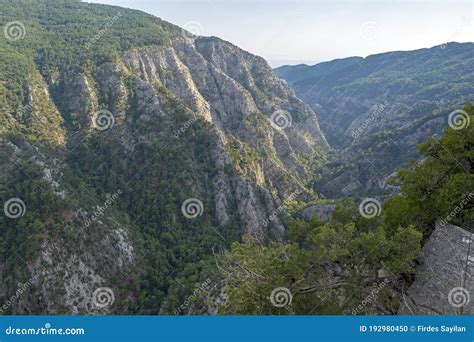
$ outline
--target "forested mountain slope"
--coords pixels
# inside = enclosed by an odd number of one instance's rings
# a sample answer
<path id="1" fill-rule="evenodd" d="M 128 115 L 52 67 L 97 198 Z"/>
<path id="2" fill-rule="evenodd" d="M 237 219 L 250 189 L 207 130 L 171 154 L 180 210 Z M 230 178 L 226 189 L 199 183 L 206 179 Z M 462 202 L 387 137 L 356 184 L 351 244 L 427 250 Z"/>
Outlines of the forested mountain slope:
<path id="1" fill-rule="evenodd" d="M 401 102 L 398 107 L 414 115 L 414 121 L 388 114 L 388 135 L 374 132 L 344 146 L 331 132 L 329 144 L 312 109 L 262 59 L 216 37 L 199 37 L 143 12 L 70 0 L 0 0 L 3 35 L 0 39 L 0 204 L 0 314 L 335 314 L 394 313 L 399 309 L 401 290 L 412 283 L 415 260 L 437 221 L 444 220 L 464 227 L 473 220 L 471 203 L 452 214 L 472 191 L 473 106 L 465 105 L 463 127 L 450 125 L 442 138 L 433 137 L 419 148 L 423 159 L 397 174 L 401 193 L 382 202 L 374 198 L 331 201 L 318 196 L 318 190 L 333 191 L 335 182 L 343 186 L 352 178 L 372 176 L 349 162 L 363 152 L 372 157 L 381 148 L 387 156 L 377 154 L 377 163 L 398 166 L 406 154 L 392 154 L 397 145 L 386 142 L 396 133 L 407 147 L 406 153 L 429 132 L 448 126 L 446 113 L 413 103 L 415 110 Z M 470 98 L 471 59 L 466 51 L 463 58 L 450 60 L 452 65 L 469 64 L 464 72 L 469 84 L 442 84 L 427 101 L 461 109 L 460 100 Z M 299 213 L 311 207 L 328 207 L 324 219 L 298 220 Z M 359 303 L 384 283 L 380 298 L 359 310 Z M 326 164 L 329 154 L 340 149 L 350 157 Z M 343 73 L 361 62 L 356 57 L 335 68 Z M 330 71 L 314 71 L 313 77 L 333 77 Z M 443 75 L 452 69 L 445 64 L 438 71 Z M 380 82 L 372 91 L 377 91 L 393 78 Z M 370 96 L 360 103 L 373 108 Z M 383 102 L 373 110 L 390 108 Z M 408 125 L 397 129 L 396 119 Z M 441 89 L 452 94 L 444 99 Z M 459 45 L 448 45 L 443 53 Z M 403 77 L 394 80 L 401 87 Z M 419 126 L 416 136 L 409 132 Z"/>
<path id="2" fill-rule="evenodd" d="M 145 13 L 116 7 L 90 4 L 74 1 L 1 1 L 3 35 L 0 40 L 0 105 L 1 159 L 0 198 L 12 215 L 0 217 L 0 297 L 6 302 L 15 292 L 18 284 L 29 284 L 24 294 L 3 311 L 10 313 L 83 313 L 88 312 L 159 313 L 171 286 L 179 293 L 172 300 L 178 301 L 206 271 L 205 260 L 245 233 L 278 240 L 285 236 L 287 214 L 280 207 L 283 200 L 291 198 L 293 202 L 315 199 L 318 195 L 304 187 L 306 172 L 316 163 L 322 161 L 328 145 L 312 110 L 294 95 L 290 87 L 276 76 L 264 60 L 217 38 L 199 37 Z M 94 291 L 102 286 L 114 290 L 114 308 L 94 306 Z"/>

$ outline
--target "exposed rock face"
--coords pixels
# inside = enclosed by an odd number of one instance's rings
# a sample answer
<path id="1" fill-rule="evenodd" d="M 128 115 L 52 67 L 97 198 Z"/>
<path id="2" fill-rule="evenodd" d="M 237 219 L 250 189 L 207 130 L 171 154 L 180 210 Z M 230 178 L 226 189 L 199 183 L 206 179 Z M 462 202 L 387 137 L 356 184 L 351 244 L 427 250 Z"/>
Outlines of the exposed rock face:
<path id="1" fill-rule="evenodd" d="M 130 240 L 128 227 L 117 221 L 106 211 L 97 209 L 96 214 L 87 211 L 78 205 L 62 207 L 54 213 L 61 220 L 61 234 L 55 235 L 50 233 L 54 228 L 55 224 L 44 219 L 35 225 L 36 230 L 19 243 L 14 246 L 17 251 L 3 259 L 0 268 L 0 296 L 6 299 L 0 304 L 0 314 L 11 312 L 18 314 L 48 313 L 53 314 L 82 314 L 86 313 L 101 314 L 110 313 L 110 307 L 99 307 L 93 302 L 97 300 L 93 294 L 96 289 L 104 286 L 117 290 L 117 284 L 110 279 L 119 274 L 130 272 L 136 260 L 136 252 Z M 4 145 L 1 152 L 8 157 L 1 160 L 2 177 L 14 172 L 18 165 L 26 160 L 39 168 L 41 177 L 51 188 L 53 195 L 57 197 L 58 204 L 77 196 L 76 189 L 71 189 L 63 180 L 64 163 L 33 144 L 21 141 Z M 39 233 L 44 234 L 45 238 L 34 252 L 27 248 Z M 20 251 L 24 248 L 36 256 L 27 261 Z M 15 265 L 14 271 L 3 269 L 3 265 Z M 33 210 L 27 200 L 23 211 Z M 41 232 L 39 224 L 46 226 L 46 230 Z M 114 199 L 120 194 L 114 194 Z"/>
<path id="2" fill-rule="evenodd" d="M 304 209 L 297 213 L 297 216 L 299 216 L 306 220 L 310 220 L 314 217 L 318 217 L 321 220 L 330 220 L 335 209 L 336 205 L 328 204 L 326 205 L 316 205 L 310 206 Z"/>
<path id="3" fill-rule="evenodd" d="M 210 123 L 215 127 L 224 145 L 235 140 L 246 143 L 260 154 L 265 153 L 268 157 L 261 160 L 262 171 L 256 166 L 250 172 L 261 172 L 265 183 L 271 182 L 283 196 L 298 188 L 297 181 L 292 174 L 302 177 L 305 170 L 297 158 L 298 153 L 315 157 L 315 147 L 327 149 L 328 145 L 319 128 L 315 113 L 307 105 L 297 98 L 287 84 L 276 77 L 266 62 L 261 58 L 250 54 L 228 43 L 215 38 L 196 38 L 175 41 L 172 47 L 141 51 L 132 51 L 125 54 L 124 62 L 128 72 L 140 79 L 136 88 L 138 96 L 144 91 L 141 110 L 151 112 L 161 110 L 152 86 L 164 86 L 193 113 Z M 283 130 L 274 128 L 271 124 L 272 114 L 278 110 L 287 111 L 291 117 L 291 125 Z M 283 173 L 284 183 L 275 180 L 275 176 Z M 154 107 L 146 107 L 149 102 L 154 103 Z"/>
<path id="4" fill-rule="evenodd" d="M 416 274 L 415 281 L 404 295 L 399 311 L 400 315 L 474 315 L 474 234 L 455 226 L 447 224 L 443 226 L 439 223 L 423 248 Z"/>
<path id="5" fill-rule="evenodd" d="M 326 149 L 328 145 L 318 126 L 316 117 L 309 107 L 296 97 L 286 83 L 277 78 L 264 60 L 245 52 L 230 44 L 215 38 L 189 38 L 175 41 L 171 47 L 129 51 L 124 54 L 122 66 L 116 65 L 113 69 L 121 73 L 106 85 L 113 94 L 123 94 L 121 77 L 126 76 L 134 80 L 133 93 L 137 99 L 136 110 L 139 115 L 139 121 L 148 121 L 173 115 L 164 107 L 158 89 L 165 89 L 186 108 L 191 126 L 195 120 L 203 120 L 211 125 L 216 146 L 212 153 L 212 162 L 217 174 L 210 182 L 222 185 L 214 189 L 216 217 L 220 225 L 227 223 L 232 210 L 236 209 L 245 232 L 259 233 L 262 229 L 262 223 L 275 206 L 268 190 L 273 191 L 282 199 L 303 188 L 299 179 L 304 176 L 305 168 L 298 159 L 298 155 L 306 155 L 310 158 L 317 157 L 315 147 Z M 285 130 L 277 129 L 271 124 L 272 114 L 277 110 L 284 110 L 290 114 L 292 122 Z M 169 132 L 151 131 L 134 139 L 140 142 L 151 144 L 166 136 L 171 139 Z M 135 121 L 129 116 L 125 122 L 124 132 L 136 130 Z M 236 168 L 240 176 L 230 178 L 226 169 Z M 284 227 L 276 219 L 273 228 L 281 233 Z M 181 127 L 177 127 L 179 135 L 187 133 Z M 228 203 L 236 203 L 237 208 L 230 208 Z M 237 161 L 242 155 L 245 163 Z"/>
<path id="6" fill-rule="evenodd" d="M 158 300 L 152 292 L 146 300 L 156 308 L 166 295 L 173 277 L 186 265 L 211 256 L 215 235 L 225 231 L 234 238 L 246 233 L 262 235 L 269 239 L 280 239 L 285 233 L 282 210 L 276 210 L 280 203 L 296 192 L 299 199 L 314 199 L 317 195 L 303 186 L 303 179 L 312 161 L 321 158 L 329 146 L 310 107 L 298 98 L 287 84 L 276 76 L 264 60 L 220 39 L 183 35 L 180 28 L 135 11 L 125 11 L 115 24 L 132 36 L 124 49 L 122 31 L 114 31 L 115 25 L 102 39 L 110 54 L 100 55 L 102 49 L 84 51 L 76 46 L 84 42 L 42 26 L 58 18 L 40 21 L 34 16 L 24 21 L 36 22 L 38 36 L 58 43 L 43 45 L 40 37 L 31 47 L 31 56 L 39 55 L 21 63 L 28 72 L 17 89 L 26 89 L 25 97 L 14 87 L 9 96 L 0 97 L 0 122 L 8 123 L 0 128 L 0 133 L 15 133 L 15 138 L 6 135 L 0 147 L 0 196 L 4 196 L 2 189 L 12 190 L 7 197 L 20 197 L 25 201 L 28 212 L 23 219 L 2 221 L 0 245 L 15 246 L 20 237 L 29 241 L 20 253 L 25 262 L 0 257 L 0 299 L 8 300 L 16 291 L 18 282 L 28 283 L 27 291 L 4 310 L 9 313 L 104 313 L 123 312 L 125 305 L 113 308 L 94 305 L 94 291 L 101 287 L 111 288 L 121 302 L 134 302 L 136 291 L 127 288 L 143 280 L 141 267 L 153 268 L 153 278 L 142 281 L 153 290 L 160 287 Z M 61 5 L 60 11 L 91 11 L 91 15 L 77 16 L 89 27 L 89 19 L 111 11 L 109 7 L 70 1 Z M 199 199 L 203 206 L 199 223 L 183 216 L 181 204 L 189 197 Z M 123 192 L 120 204 L 90 219 L 110 194 L 120 188 Z M 35 191 L 28 178 L 19 177 L 24 167 L 34 176 L 31 181 L 48 199 L 33 203 Z M 139 22 L 155 33 L 144 38 L 126 24 Z M 21 191 L 6 186 L 11 179 L 22 184 Z M 51 13 L 52 2 L 40 3 L 46 13 Z M 159 246 L 166 243 L 175 247 L 164 253 Z M 106 127 L 101 129 L 99 113 L 103 113 Z M 17 64 L 12 56 L 2 67 Z M 11 91 L 0 81 L 0 93 Z M 212 228 L 218 232 L 211 236 L 202 230 Z M 145 260 L 139 258 L 148 252 L 152 254 Z M 21 78 L 13 69 L 7 71 Z M 165 266 L 168 270 L 156 275 Z"/>

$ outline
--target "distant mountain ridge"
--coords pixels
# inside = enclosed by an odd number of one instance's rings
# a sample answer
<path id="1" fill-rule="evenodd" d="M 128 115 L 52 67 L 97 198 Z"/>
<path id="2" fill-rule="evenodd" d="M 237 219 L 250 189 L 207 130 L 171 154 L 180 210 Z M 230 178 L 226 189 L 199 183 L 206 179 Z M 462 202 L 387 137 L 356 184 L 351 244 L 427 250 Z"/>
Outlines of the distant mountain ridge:
<path id="1" fill-rule="evenodd" d="M 353 57 L 321 63 L 311 66 L 285 66 L 276 69 L 276 73 L 293 87 L 297 95 L 308 103 L 317 114 L 321 127 L 329 142 L 336 150 L 331 160 L 317 175 L 316 189 L 331 197 L 391 193 L 386 181 L 396 168 L 407 164 L 409 160 L 417 158 L 416 145 L 433 134 L 439 134 L 448 123 L 448 114 L 474 99 L 474 43 L 448 43 L 440 46 L 412 51 L 389 52 L 370 56 L 365 58 Z"/>
<path id="2" fill-rule="evenodd" d="M 282 66 L 275 69 L 276 73 L 290 84 L 296 83 L 296 82 L 326 75 L 340 70 L 350 66 L 364 59 L 361 57 L 349 57 L 347 58 L 339 59 L 318 63 L 314 65 L 301 64 L 292 66 L 288 65 Z"/>

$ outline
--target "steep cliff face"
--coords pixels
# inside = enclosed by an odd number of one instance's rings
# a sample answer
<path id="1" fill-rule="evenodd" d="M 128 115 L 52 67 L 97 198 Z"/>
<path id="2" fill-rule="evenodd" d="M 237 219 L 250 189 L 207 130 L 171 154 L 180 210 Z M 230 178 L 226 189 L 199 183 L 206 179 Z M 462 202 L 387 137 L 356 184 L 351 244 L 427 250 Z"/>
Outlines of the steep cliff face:
<path id="1" fill-rule="evenodd" d="M 473 272 L 474 268 L 474 250 L 472 246 L 473 234 L 462 228 L 448 224 L 438 224 L 436 228 L 423 248 L 417 269 L 415 281 L 403 295 L 399 315 L 472 315 L 474 311 L 474 304 L 470 295 L 474 290 Z"/>
<path id="2" fill-rule="evenodd" d="M 277 78 L 264 60 L 245 52 L 230 44 L 215 38 L 193 38 L 174 41 L 171 47 L 129 51 L 124 54 L 125 74 L 137 76 L 134 92 L 139 96 L 148 89 L 151 102 L 155 103 L 153 86 L 166 88 L 193 115 L 209 123 L 219 137 L 220 145 L 227 150 L 237 147 L 240 155 L 243 143 L 256 152 L 257 160 L 241 169 L 256 183 L 276 190 L 280 194 L 286 196 L 300 187 L 299 179 L 303 178 L 306 169 L 297 156 L 315 157 L 329 146 L 319 128 L 316 117 L 309 107 L 296 97 L 293 92 L 284 82 Z M 159 104 L 155 109 L 147 108 L 140 104 L 139 111 L 155 110 L 160 111 Z M 283 121 L 284 128 L 277 127 L 279 118 Z"/>
<path id="3" fill-rule="evenodd" d="M 286 217 L 281 202 L 289 197 L 300 200 L 316 198 L 316 194 L 304 188 L 306 172 L 322 159 L 328 146 L 314 113 L 271 69 L 264 60 L 217 38 L 194 37 L 176 27 L 140 12 L 67 0 L 59 5 L 52 0 L 38 4 L 26 1 L 28 7 L 38 6 L 38 11 L 27 11 L 16 2 L 5 1 L 6 20 L 26 22 L 26 39 L 2 41 L 0 116 L 2 137 L 1 190 L 2 204 L 13 198 L 24 204 L 24 215 L 16 217 L 2 216 L 0 232 L 0 296 L 7 305 L 1 311 L 8 313 L 122 313 L 133 312 L 158 313 L 176 277 L 246 233 L 256 234 L 268 239 L 280 239 L 285 233 Z M 26 73 L 15 73 L 14 59 L 20 52 L 22 58 L 17 61 Z M 61 19 L 73 17 L 71 24 L 62 26 Z M 99 293 L 107 300 L 107 305 L 101 305 Z M 104 22 L 111 22 L 101 34 Z M 80 27 L 90 27 L 85 34 Z M 37 12 L 50 18 L 43 20 Z"/>

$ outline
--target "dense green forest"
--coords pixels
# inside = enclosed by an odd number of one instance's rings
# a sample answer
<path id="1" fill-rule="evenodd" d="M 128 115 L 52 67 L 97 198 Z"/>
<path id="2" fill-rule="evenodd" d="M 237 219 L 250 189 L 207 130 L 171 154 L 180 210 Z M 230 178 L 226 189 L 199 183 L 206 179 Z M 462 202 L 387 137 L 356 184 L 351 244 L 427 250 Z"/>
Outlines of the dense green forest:
<path id="1" fill-rule="evenodd" d="M 216 38 L 193 38 L 178 27 L 143 12 L 70 0 L 0 0 L 2 26 L 21 20 L 16 28 L 20 38 L 0 39 L 0 200 L 6 213 L 10 199 L 22 205 L 19 215 L 0 215 L 0 303 L 13 303 L 0 309 L 1 314 L 336 314 L 396 313 L 400 289 L 412 283 L 415 260 L 437 221 L 444 220 L 463 227 L 472 223 L 474 214 L 471 202 L 458 212 L 456 208 L 474 188 L 473 172 L 474 144 L 474 105 L 466 105 L 471 124 L 459 130 L 447 127 L 443 136 L 431 138 L 419 147 L 423 159 L 400 171 L 393 184 L 401 186 L 400 194 L 374 201 L 376 215 L 360 215 L 360 197 L 332 200 L 320 196 L 313 177 L 325 163 L 329 147 L 309 106 L 294 96 L 288 85 L 276 77 L 265 61 Z M 300 209 L 319 204 L 337 204 L 331 220 L 301 219 Z M 284 105 L 293 110 L 292 125 L 286 132 L 270 124 L 271 114 Z M 97 308 L 91 299 L 94 289 L 106 286 L 114 292 L 114 303 L 107 308 Z M 114 123 L 106 130 L 96 130 L 94 115 L 103 111 L 111 114 Z M 198 199 L 201 206 L 193 218 L 183 214 L 183 204 L 190 199 Z M 380 289 L 375 300 L 359 309 L 360 302 L 376 289 Z M 376 139 L 396 157 L 388 137 L 381 134 Z M 18 284 L 29 284 L 20 296 L 16 296 Z"/>
<path id="2" fill-rule="evenodd" d="M 423 158 L 421 162 L 414 162 L 409 168 L 398 170 L 397 181 L 401 186 L 401 193 L 389 198 L 384 202 L 378 215 L 371 218 L 362 217 L 354 200 L 346 199 L 339 203 L 330 222 L 324 222 L 314 218 L 311 222 L 296 220 L 292 225 L 287 242 L 265 245 L 249 235 L 243 243 L 234 243 L 231 250 L 220 263 L 228 280 L 229 300 L 222 308 L 224 313 L 253 314 L 397 314 L 401 289 L 411 283 L 416 259 L 423 243 L 433 230 L 436 222 L 448 222 L 473 231 L 474 209 L 472 199 L 474 188 L 474 125 L 461 129 L 446 128 L 443 137 L 432 137 L 418 148 Z M 474 118 L 474 104 L 463 108 L 469 114 L 471 124 Z M 276 287 L 286 289 L 275 292 L 273 302 L 269 299 Z M 370 296 L 371 300 L 362 308 L 357 307 Z"/>
<path id="3" fill-rule="evenodd" d="M 1 0 L 2 15 L 0 23 L 4 28 L 8 18 L 23 18 L 19 25 L 13 24 L 11 28 L 12 39 L 0 39 L 0 80 L 9 80 L 0 84 L 0 111 L 4 114 L 9 113 L 15 120 L 4 115 L 0 115 L 0 132 L 5 130 L 29 133 L 24 127 L 28 122 L 26 103 L 28 98 L 28 80 L 39 70 L 43 78 L 52 84 L 50 91 L 53 98 L 59 102 L 68 100 L 59 98 L 66 78 L 71 78 L 79 72 L 91 76 L 96 74 L 98 65 L 116 60 L 122 52 L 132 48 L 156 45 L 161 46 L 169 45 L 172 38 L 181 35 L 180 29 L 151 15 L 137 11 L 126 11 L 119 7 L 90 4 L 75 0 L 45 0 L 41 1 L 25 0 L 13 1 Z M 33 139 L 51 134 L 46 127 L 29 135 Z M 46 115 L 52 108 L 45 108 Z"/>

